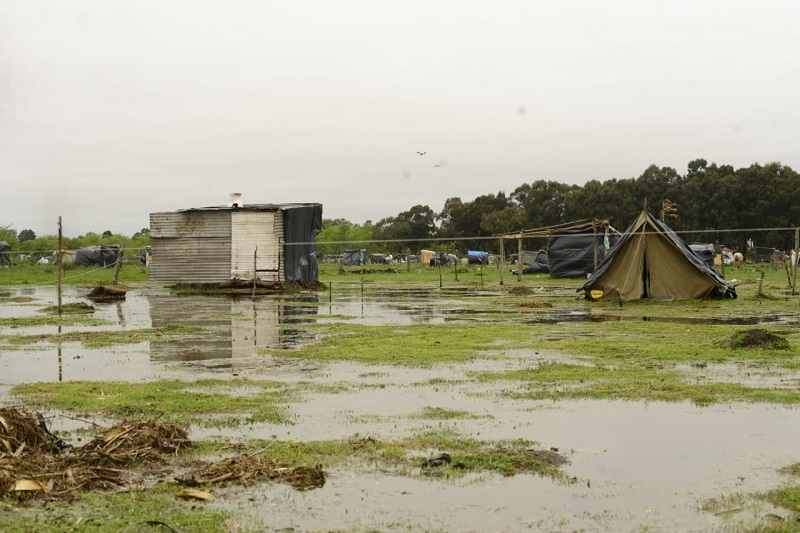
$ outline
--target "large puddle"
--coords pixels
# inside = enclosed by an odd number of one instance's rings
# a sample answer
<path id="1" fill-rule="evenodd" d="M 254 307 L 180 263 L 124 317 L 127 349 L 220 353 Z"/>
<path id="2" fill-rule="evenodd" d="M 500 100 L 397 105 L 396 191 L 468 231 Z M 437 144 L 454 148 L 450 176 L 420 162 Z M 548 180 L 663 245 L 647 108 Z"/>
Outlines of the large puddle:
<path id="1" fill-rule="evenodd" d="M 125 301 L 98 305 L 94 315 L 103 325 L 67 327 L 63 330 L 128 330 L 173 324 L 202 326 L 212 331 L 202 339 L 138 343 L 99 349 L 86 348 L 77 343 L 43 344 L 0 351 L 0 403 L 9 404 L 8 388 L 18 383 L 78 380 L 131 380 L 240 376 L 329 385 L 327 393 L 311 392 L 290 407 L 294 425 L 264 424 L 225 430 L 192 430 L 192 438 L 321 440 L 371 437 L 378 440 L 401 439 L 420 431 L 454 429 L 463 434 L 485 440 L 527 439 L 539 442 L 543 449 L 556 448 L 571 460 L 565 471 L 575 480 L 563 484 L 530 475 L 468 477 L 453 481 L 332 470 L 323 489 L 300 493 L 276 484 L 221 489 L 215 505 L 236 509 L 239 523 L 252 529 L 339 530 L 393 529 L 467 531 L 558 530 L 708 530 L 723 527 L 728 513 L 707 513 L 698 509 L 704 499 L 770 490 L 790 481 L 776 470 L 799 460 L 800 412 L 796 408 L 739 404 L 702 408 L 689 404 L 590 401 L 574 402 L 516 401 L 504 395 L 514 383 L 476 383 L 469 378 L 471 371 L 523 369 L 543 359 L 554 360 L 559 356 L 518 350 L 468 364 L 420 369 L 290 360 L 259 355 L 260 348 L 289 349 L 314 340 L 296 324 L 312 321 L 343 321 L 370 324 L 442 323 L 461 317 L 468 321 L 481 294 L 466 300 L 454 294 L 425 291 L 354 295 L 305 294 L 288 297 L 235 298 L 173 295 L 151 288 L 130 291 Z M 0 293 L 0 318 L 41 316 L 40 309 L 57 301 L 53 287 L 3 289 Z M 420 418 L 418 413 L 430 408 L 465 411 L 471 416 L 446 422 Z M 0 335 L 54 333 L 54 326 L 0 327 Z M 542 313 L 541 320 L 593 320 L 582 303 L 573 314 Z M 67 288 L 63 303 L 85 302 L 85 289 Z M 738 524 L 748 524 L 748 510 L 731 507 Z M 57 430 L 74 426 L 74 422 L 57 416 L 51 425 Z M 793 317 L 765 317 L 763 321 L 784 324 Z"/>

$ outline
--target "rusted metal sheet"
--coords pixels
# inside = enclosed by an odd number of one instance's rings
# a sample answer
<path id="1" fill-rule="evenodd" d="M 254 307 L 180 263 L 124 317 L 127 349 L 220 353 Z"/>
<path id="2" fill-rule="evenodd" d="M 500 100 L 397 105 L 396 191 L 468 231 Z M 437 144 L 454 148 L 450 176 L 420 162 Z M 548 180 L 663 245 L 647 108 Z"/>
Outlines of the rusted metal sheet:
<path id="1" fill-rule="evenodd" d="M 151 243 L 152 255 L 151 259 L 149 281 L 156 283 L 222 283 L 231 279 L 231 242 L 230 237 L 193 238 L 156 238 L 151 236 Z"/>
<path id="2" fill-rule="evenodd" d="M 231 211 L 217 210 L 189 210 L 185 211 L 150 213 L 150 236 L 157 238 L 229 238 L 231 234 Z"/>

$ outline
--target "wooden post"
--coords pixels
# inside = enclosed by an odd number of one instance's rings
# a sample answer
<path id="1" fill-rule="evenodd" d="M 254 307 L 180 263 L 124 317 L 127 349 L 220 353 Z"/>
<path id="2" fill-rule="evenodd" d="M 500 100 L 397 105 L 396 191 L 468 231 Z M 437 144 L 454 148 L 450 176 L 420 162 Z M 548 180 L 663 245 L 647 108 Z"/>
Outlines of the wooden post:
<path id="1" fill-rule="evenodd" d="M 596 220 L 592 220 L 593 241 L 593 245 L 594 267 L 593 272 L 597 270 L 598 265 L 597 242 Z"/>
<path id="2" fill-rule="evenodd" d="M 500 279 L 499 283 L 502 287 L 504 283 L 504 264 L 505 260 L 504 255 L 504 239 L 501 237 L 499 240 L 500 248 L 500 252 L 499 265 L 500 269 L 499 271 L 500 275 Z"/>
<path id="3" fill-rule="evenodd" d="M 438 268 L 439 280 L 439 289 L 441 290 L 443 286 L 442 273 L 442 261 L 438 259 L 435 260 Z M 437 258 L 438 256 L 438 251 L 437 253 Z"/>
<path id="4" fill-rule="evenodd" d="M 410 266 L 411 262 L 410 258 L 411 254 L 411 250 L 412 249 L 408 248 L 406 250 L 406 258 L 407 272 L 411 273 L 410 272 Z"/>
<path id="5" fill-rule="evenodd" d="M 522 255 L 523 247 L 521 234 L 518 238 L 518 249 L 517 272 L 518 282 L 522 283 L 523 272 L 522 274 L 523 266 Z"/>
<path id="6" fill-rule="evenodd" d="M 118 285 L 118 279 L 124 253 L 124 246 L 121 246 L 118 252 L 117 259 L 115 264 L 115 268 L 112 285 Z"/>
<path id="7" fill-rule="evenodd" d="M 256 289 L 256 285 L 257 273 L 256 275 L 257 267 L 257 247 L 258 249 L 257 245 L 254 250 L 254 260 L 253 267 L 254 265 L 253 275 L 253 279 L 252 296 L 250 297 L 254 298 L 255 297 Z"/>
<path id="8" fill-rule="evenodd" d="M 800 258 L 800 228 L 796 228 L 795 233 L 795 258 L 792 265 L 793 271 L 792 296 L 794 296 L 797 292 L 797 278 L 798 262 L 798 258 Z"/>
<path id="9" fill-rule="evenodd" d="M 62 259 L 62 217 L 59 215 L 58 222 L 58 255 L 57 282 L 57 305 L 59 318 L 62 314 L 62 266 L 63 268 Z"/>
<path id="10" fill-rule="evenodd" d="M 459 260 L 457 257 L 455 263 L 454 261 L 454 266 L 455 280 L 457 283 L 458 279 L 458 266 Z"/>

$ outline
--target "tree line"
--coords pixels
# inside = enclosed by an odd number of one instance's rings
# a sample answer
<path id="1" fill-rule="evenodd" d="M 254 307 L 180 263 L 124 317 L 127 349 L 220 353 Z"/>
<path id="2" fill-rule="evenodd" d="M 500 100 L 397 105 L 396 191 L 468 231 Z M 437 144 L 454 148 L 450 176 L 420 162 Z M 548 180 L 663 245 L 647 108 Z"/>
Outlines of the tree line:
<path id="1" fill-rule="evenodd" d="M 509 194 L 502 191 L 483 195 L 467 202 L 456 196 L 448 199 L 438 214 L 426 205 L 416 205 L 407 210 L 374 223 L 355 224 L 343 219 L 323 220 L 323 231 L 317 236 L 318 250 L 323 253 L 341 253 L 344 248 L 370 247 L 370 251 L 398 254 L 426 249 L 463 253 L 469 249 L 498 252 L 498 239 L 486 239 L 494 235 L 551 226 L 586 219 L 608 220 L 617 230 L 624 231 L 644 208 L 663 220 L 686 241 L 720 244 L 739 250 L 747 250 L 749 240 L 756 246 L 788 250 L 794 247 L 794 231 L 775 229 L 800 227 L 800 174 L 778 162 L 735 169 L 730 165 L 709 164 L 705 159 L 696 159 L 688 163 L 686 172 L 682 174 L 673 168 L 650 165 L 639 177 L 604 181 L 590 180 L 581 186 L 545 180 L 522 184 Z M 545 239 L 529 239 L 525 244 L 528 249 L 544 248 Z M 387 241 L 370 245 L 369 241 Z"/>
<path id="2" fill-rule="evenodd" d="M 100 234 L 91 232 L 75 237 L 62 237 L 62 247 L 66 250 L 76 250 L 83 247 L 102 245 L 121 245 L 127 250 L 138 252 L 141 248 L 150 244 L 148 228 L 144 228 L 130 237 L 120 234 L 115 234 L 108 230 Z M 37 236 L 31 229 L 24 229 L 18 232 L 12 226 L 0 226 L 0 241 L 5 241 L 10 245 L 13 252 L 34 255 L 48 255 L 58 250 L 58 235 Z"/>

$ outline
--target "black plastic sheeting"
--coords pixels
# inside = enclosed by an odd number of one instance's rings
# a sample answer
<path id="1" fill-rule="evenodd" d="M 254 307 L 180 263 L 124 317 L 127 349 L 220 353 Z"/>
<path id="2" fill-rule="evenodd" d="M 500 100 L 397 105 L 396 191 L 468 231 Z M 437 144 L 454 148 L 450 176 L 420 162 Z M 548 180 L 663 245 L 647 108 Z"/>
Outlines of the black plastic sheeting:
<path id="1" fill-rule="evenodd" d="M 548 257 L 548 253 L 544 250 L 539 250 L 534 261 L 529 264 L 523 271 L 523 274 L 530 274 L 549 273 L 550 271 Z"/>
<path id="2" fill-rule="evenodd" d="M 86 247 L 78 248 L 75 258 L 75 264 L 86 266 L 96 266 L 107 267 L 115 264 L 119 253 L 120 245 L 113 245 L 109 246 L 103 245 L 97 245 Z"/>
<path id="3" fill-rule="evenodd" d="M 756 247 L 751 249 L 752 259 L 754 263 L 771 263 L 773 256 L 775 250 L 773 248 L 761 247 Z"/>
<path id="4" fill-rule="evenodd" d="M 566 230 L 548 237 L 548 263 L 551 277 L 560 278 L 576 278 L 585 277 L 594 271 L 594 245 L 595 239 L 592 226 L 570 230 Z M 605 256 L 606 252 L 604 241 L 605 234 L 599 231 L 596 237 L 598 265 Z M 609 246 L 613 246 L 618 238 L 618 234 L 610 234 L 609 239 Z"/>
<path id="5" fill-rule="evenodd" d="M 715 251 L 713 244 L 694 243 L 689 246 L 694 253 L 709 267 L 713 269 L 714 265 Z"/>
<path id="6" fill-rule="evenodd" d="M 306 205 L 287 206 L 284 211 L 285 259 L 285 281 L 292 282 L 306 283 L 318 280 L 319 269 L 315 254 L 315 237 L 322 230 L 322 204 L 310 204 Z"/>
<path id="7" fill-rule="evenodd" d="M 10 245 L 4 241 L 0 241 L 0 266 L 11 266 L 10 253 Z"/>
<path id="8" fill-rule="evenodd" d="M 342 264 L 345 266 L 362 266 L 366 264 L 367 251 L 364 249 L 345 249 L 342 258 Z"/>

